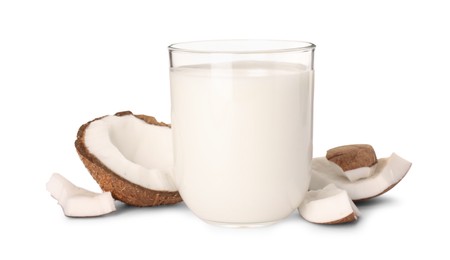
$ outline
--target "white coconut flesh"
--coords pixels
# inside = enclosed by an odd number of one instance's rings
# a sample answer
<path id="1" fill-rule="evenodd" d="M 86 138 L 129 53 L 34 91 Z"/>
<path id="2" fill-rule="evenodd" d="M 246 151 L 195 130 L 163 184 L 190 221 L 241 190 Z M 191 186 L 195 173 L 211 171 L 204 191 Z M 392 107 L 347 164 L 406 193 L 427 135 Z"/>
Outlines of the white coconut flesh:
<path id="1" fill-rule="evenodd" d="M 375 170 L 376 169 L 376 165 L 369 167 L 362 167 L 351 170 L 343 171 L 342 173 L 349 181 L 353 182 L 358 180 L 361 179 L 367 178 L 371 176 Z"/>
<path id="2" fill-rule="evenodd" d="M 90 217 L 104 215 L 116 210 L 113 197 L 110 192 L 96 193 L 76 186 L 59 174 L 55 173 L 51 177 L 46 186 L 47 189 L 50 193 L 58 202 L 61 206 L 65 215 L 72 217 Z"/>
<path id="3" fill-rule="evenodd" d="M 312 190 L 307 192 L 303 201 L 298 209 L 301 216 L 306 220 L 313 223 L 332 223 L 347 222 L 355 220 L 361 214 L 353 202 L 349 197 L 346 191 L 337 187 L 333 184 L 330 184 L 319 190 Z M 350 215 L 351 217 L 347 219 Z"/>
<path id="4" fill-rule="evenodd" d="M 411 163 L 394 153 L 388 158 L 383 158 L 379 159 L 372 173 L 369 177 L 351 181 L 346 177 L 342 175 L 342 169 L 334 163 L 331 162 L 324 157 L 313 158 L 312 163 L 312 176 L 310 184 L 310 189 L 313 190 L 321 189 L 329 184 L 333 183 L 340 188 L 346 190 L 352 200 L 360 200 L 370 198 L 381 194 L 397 183 L 404 177 L 411 167 Z"/>
<path id="5" fill-rule="evenodd" d="M 149 124 L 131 115 L 123 116 L 108 116 L 94 121 L 90 123 L 85 132 L 85 144 L 90 153 L 102 162 L 107 167 L 116 174 L 130 182 L 148 189 L 166 191 L 176 191 L 177 189 L 172 179 L 173 162 L 171 129 L 168 127 Z"/>

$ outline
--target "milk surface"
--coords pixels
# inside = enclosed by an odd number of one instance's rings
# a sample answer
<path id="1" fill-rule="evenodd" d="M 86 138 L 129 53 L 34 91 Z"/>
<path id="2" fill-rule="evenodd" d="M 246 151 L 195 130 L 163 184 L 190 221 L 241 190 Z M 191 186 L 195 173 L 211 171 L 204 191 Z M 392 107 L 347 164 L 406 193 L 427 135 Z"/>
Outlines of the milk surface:
<path id="1" fill-rule="evenodd" d="M 171 70 L 172 123 L 174 147 L 174 177 L 180 193 L 187 206 L 198 216 L 207 221 L 240 225 L 273 222 L 286 217 L 299 206 L 309 185 L 312 150 L 312 116 L 313 72 L 300 65 L 286 63 L 253 61 L 242 61 L 238 62 L 210 64 L 180 67 Z"/>

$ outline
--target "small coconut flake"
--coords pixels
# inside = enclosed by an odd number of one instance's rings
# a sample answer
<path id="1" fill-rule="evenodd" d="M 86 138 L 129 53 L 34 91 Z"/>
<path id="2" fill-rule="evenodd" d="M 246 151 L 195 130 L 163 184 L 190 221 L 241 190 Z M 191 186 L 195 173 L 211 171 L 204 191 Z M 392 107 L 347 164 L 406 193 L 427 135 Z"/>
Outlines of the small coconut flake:
<path id="1" fill-rule="evenodd" d="M 96 193 L 76 186 L 61 175 L 56 173 L 54 173 L 51 177 L 46 186 L 52 197 L 56 199 L 62 208 L 65 215 L 71 217 L 91 217 L 104 215 L 112 212 L 116 210 L 113 197 L 110 192 Z"/>
<path id="2" fill-rule="evenodd" d="M 334 163 L 329 161 L 326 157 L 313 158 L 312 163 L 312 176 L 310 184 L 310 189 L 314 190 L 323 188 L 329 184 L 333 183 L 338 187 L 347 191 L 351 199 L 355 201 L 364 200 L 378 196 L 388 191 L 404 178 L 412 164 L 406 160 L 394 153 L 388 158 L 379 159 L 371 176 L 366 178 L 359 179 L 353 182 L 341 174 L 341 168 Z"/>
<path id="3" fill-rule="evenodd" d="M 299 207 L 298 210 L 301 216 L 306 220 L 313 223 L 322 224 L 338 224 L 350 222 L 357 220 L 358 216 L 360 216 L 360 212 L 350 198 L 345 190 L 340 189 L 333 184 L 330 184 L 323 188 L 324 189 L 308 191 L 303 201 Z"/>

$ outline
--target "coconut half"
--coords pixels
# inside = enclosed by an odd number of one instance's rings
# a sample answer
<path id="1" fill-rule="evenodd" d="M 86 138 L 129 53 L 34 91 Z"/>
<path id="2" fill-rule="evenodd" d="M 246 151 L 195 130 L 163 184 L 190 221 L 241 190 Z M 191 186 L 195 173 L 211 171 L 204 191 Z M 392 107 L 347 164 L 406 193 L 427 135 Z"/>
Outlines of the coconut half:
<path id="1" fill-rule="evenodd" d="M 319 190 L 312 190 L 307 192 L 303 201 L 299 207 L 298 210 L 301 216 L 306 220 L 313 223 L 322 224 L 340 224 L 355 221 L 361 214 L 353 202 L 349 197 L 346 191 L 337 187 L 333 184 L 330 184 Z"/>
<path id="2" fill-rule="evenodd" d="M 78 132 L 75 146 L 81 159 L 93 177 L 104 191 L 110 191 L 115 199 L 134 206 L 153 206 L 178 203 L 182 200 L 172 179 L 173 156 L 172 151 L 172 139 L 170 125 L 158 121 L 153 117 L 142 115 L 133 115 L 130 111 L 116 113 L 114 116 L 106 116 L 95 119 L 81 126 Z"/>
<path id="3" fill-rule="evenodd" d="M 383 194 L 391 189 L 402 180 L 409 170 L 412 164 L 406 160 L 394 153 L 388 158 L 381 158 L 375 166 L 373 173 L 369 177 L 352 181 L 342 175 L 342 169 L 336 164 L 330 161 L 325 157 L 313 158 L 312 163 L 312 175 L 310 185 L 310 189 L 313 190 L 321 189 L 329 184 L 333 184 L 342 189 L 346 190 L 351 199 L 355 201 L 369 199 Z"/>

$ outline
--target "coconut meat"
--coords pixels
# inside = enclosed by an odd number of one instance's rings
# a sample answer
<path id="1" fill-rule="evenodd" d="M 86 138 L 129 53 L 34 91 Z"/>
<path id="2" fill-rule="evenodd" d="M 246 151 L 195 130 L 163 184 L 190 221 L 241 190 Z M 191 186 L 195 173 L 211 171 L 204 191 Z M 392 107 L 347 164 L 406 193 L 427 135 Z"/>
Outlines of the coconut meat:
<path id="1" fill-rule="evenodd" d="M 343 174 L 348 180 L 352 182 L 362 179 L 370 177 L 374 171 L 376 167 L 376 165 L 369 167 L 362 167 L 351 170 L 344 171 Z"/>
<path id="2" fill-rule="evenodd" d="M 351 221 L 356 220 L 360 213 L 356 206 L 350 198 L 345 190 L 340 189 L 333 184 L 330 184 L 319 190 L 312 190 L 307 192 L 303 201 L 299 207 L 298 210 L 301 216 L 306 220 L 313 223 L 321 223 L 325 224 L 350 222 Z"/>
<path id="3" fill-rule="evenodd" d="M 340 188 L 346 190 L 352 200 L 360 200 L 370 198 L 381 194 L 400 181 L 404 177 L 411 167 L 411 163 L 394 153 L 388 158 L 379 159 L 370 177 L 359 179 L 352 182 L 347 178 L 342 175 L 340 167 L 324 158 L 326 157 L 313 158 L 312 163 L 312 176 L 310 184 L 310 189 L 314 190 L 323 188 L 329 184 L 333 183 Z"/>
<path id="4" fill-rule="evenodd" d="M 55 198 L 61 206 L 65 215 L 72 217 L 90 217 L 104 215 L 116 210 L 113 197 L 110 192 L 96 193 L 76 186 L 59 174 L 55 173 L 51 177 L 46 186 L 47 190 L 50 192 L 51 196 Z"/>
<path id="5" fill-rule="evenodd" d="M 100 160 L 104 165 L 116 174 L 132 183 L 148 189 L 166 191 L 176 191 L 177 189 L 172 179 L 173 162 L 171 129 L 167 127 L 148 124 L 132 115 L 124 116 L 107 116 L 98 120 L 91 122 L 85 132 L 85 144 L 90 153 Z"/>

